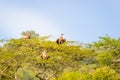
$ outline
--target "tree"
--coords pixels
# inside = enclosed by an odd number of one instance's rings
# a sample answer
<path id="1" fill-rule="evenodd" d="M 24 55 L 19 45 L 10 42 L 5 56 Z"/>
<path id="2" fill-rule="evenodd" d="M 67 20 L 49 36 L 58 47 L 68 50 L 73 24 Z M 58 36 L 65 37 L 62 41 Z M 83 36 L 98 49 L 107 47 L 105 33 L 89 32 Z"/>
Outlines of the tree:
<path id="1" fill-rule="evenodd" d="M 0 46 L 0 80 L 12 80 L 16 79 L 21 80 L 60 80 L 68 79 L 70 80 L 74 79 L 78 80 L 79 79 L 84 80 L 88 80 L 88 79 L 92 80 L 96 80 L 96 79 L 100 80 L 102 79 L 104 80 L 108 79 L 110 80 L 115 79 L 117 80 L 120 73 L 119 70 L 120 69 L 119 66 L 120 65 L 119 60 L 119 53 L 120 45 L 119 47 L 120 40 L 118 39 L 114 39 L 106 37 L 102 38 L 103 39 L 99 41 L 92 44 L 91 43 L 91 47 L 83 47 L 78 44 L 79 45 L 74 44 L 73 42 L 71 43 L 66 43 L 59 45 L 56 44 L 56 42 L 48 40 L 46 39 L 50 37 L 48 36 L 40 37 L 39 35 L 39 38 L 23 39 L 11 39 L 5 43 L 1 48 Z M 41 59 L 41 55 L 44 49 L 45 50 L 46 50 L 49 57 L 48 59 Z M 26 76 L 24 75 L 25 73 L 26 75 Z"/>

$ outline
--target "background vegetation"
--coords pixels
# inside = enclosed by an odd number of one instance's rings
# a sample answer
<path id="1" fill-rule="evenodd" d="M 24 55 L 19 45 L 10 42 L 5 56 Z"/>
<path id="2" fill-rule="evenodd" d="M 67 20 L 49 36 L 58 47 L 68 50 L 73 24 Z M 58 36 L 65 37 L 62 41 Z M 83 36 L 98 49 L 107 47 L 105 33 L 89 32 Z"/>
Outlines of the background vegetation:
<path id="1" fill-rule="evenodd" d="M 110 37 L 108 36 L 102 37 L 101 36 L 99 41 L 92 43 L 89 44 L 83 47 L 83 46 L 78 43 L 74 45 L 74 42 L 67 41 L 66 43 L 59 45 L 54 41 L 52 41 L 48 40 L 49 36 L 40 37 L 38 34 L 33 31 L 27 31 L 20 34 L 24 35 L 26 33 L 31 33 L 32 35 L 30 39 L 11 39 L 7 41 L 4 45 L 0 47 L 0 80 L 120 80 L 120 38 L 116 39 Z M 47 59 L 41 59 L 41 57 L 40 56 L 44 49 L 47 49 L 47 54 L 51 57 Z M 3 40 L 0 41 L 3 42 Z"/>

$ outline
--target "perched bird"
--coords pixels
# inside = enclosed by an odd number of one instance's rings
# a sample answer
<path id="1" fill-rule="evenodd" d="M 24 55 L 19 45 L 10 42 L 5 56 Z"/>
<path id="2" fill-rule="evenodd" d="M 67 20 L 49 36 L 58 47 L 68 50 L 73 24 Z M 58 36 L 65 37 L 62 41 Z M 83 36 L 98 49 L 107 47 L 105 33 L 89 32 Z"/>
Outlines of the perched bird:
<path id="1" fill-rule="evenodd" d="M 65 34 L 61 34 L 61 35 L 56 41 L 57 44 L 61 44 L 67 41 L 66 40 L 66 39 L 63 38 L 63 35 Z"/>
<path id="2" fill-rule="evenodd" d="M 49 57 L 49 55 L 48 55 L 46 50 L 44 48 L 44 50 L 41 55 L 40 54 L 41 59 L 48 59 Z"/>
<path id="3" fill-rule="evenodd" d="M 21 37 L 24 39 L 30 39 L 31 35 L 32 34 L 25 34 Z"/>

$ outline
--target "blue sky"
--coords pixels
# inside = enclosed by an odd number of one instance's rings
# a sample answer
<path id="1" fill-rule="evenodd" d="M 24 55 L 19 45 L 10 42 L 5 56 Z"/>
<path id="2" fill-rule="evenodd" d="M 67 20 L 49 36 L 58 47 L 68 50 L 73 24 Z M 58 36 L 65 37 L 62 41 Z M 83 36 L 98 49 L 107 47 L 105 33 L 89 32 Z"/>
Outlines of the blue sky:
<path id="1" fill-rule="evenodd" d="M 23 31 L 29 30 L 33 30 L 37 32 L 41 36 L 52 35 L 52 39 L 54 40 L 62 33 L 64 33 L 64 37 L 68 40 L 72 40 L 87 43 L 97 41 L 99 36 L 105 36 L 106 34 L 112 37 L 116 38 L 120 37 L 120 4 L 120 0 L 0 0 L 0 39 L 5 38 L 19 38 L 21 37 L 20 33 Z"/>

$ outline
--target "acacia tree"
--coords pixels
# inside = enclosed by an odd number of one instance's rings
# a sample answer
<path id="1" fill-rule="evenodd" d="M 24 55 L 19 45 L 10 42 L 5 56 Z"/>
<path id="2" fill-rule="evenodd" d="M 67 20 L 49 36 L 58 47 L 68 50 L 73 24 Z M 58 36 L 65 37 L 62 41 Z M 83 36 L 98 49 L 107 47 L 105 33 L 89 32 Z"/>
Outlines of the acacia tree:
<path id="1" fill-rule="evenodd" d="M 100 40 L 98 42 L 94 42 L 92 45 L 92 49 L 96 50 L 96 54 L 97 52 L 96 56 L 97 62 L 101 64 L 99 65 L 103 64 L 101 65 L 106 65 L 110 67 L 111 68 L 116 70 L 116 73 L 117 71 L 119 75 L 120 73 L 120 38 L 112 38 L 109 36 L 103 36 L 105 37 L 100 37 Z"/>
<path id="2" fill-rule="evenodd" d="M 117 79 L 116 76 L 112 76 L 116 74 L 120 75 L 119 74 L 119 60 L 117 63 L 114 61 L 118 60 L 119 56 L 119 51 L 120 45 L 119 47 L 120 40 L 118 39 L 114 39 L 107 37 L 101 38 L 103 39 L 99 41 L 92 44 L 90 49 L 90 47 L 85 48 L 75 44 L 75 45 L 71 43 L 65 43 L 60 45 L 56 44 L 56 42 L 48 40 L 47 39 L 49 36 L 40 37 L 39 35 L 39 38 L 23 39 L 10 39 L 4 46 L 0 47 L 0 80 L 12 80 L 16 79 L 23 80 L 48 80 L 53 79 L 57 80 L 66 79 L 77 79 L 86 80 L 90 79 L 93 80 L 100 79 L 98 80 L 105 79 Z M 47 51 L 47 54 L 51 57 L 47 59 L 41 59 L 40 55 L 41 55 L 44 49 L 48 50 Z M 100 72 L 102 76 L 99 77 L 99 76 Z M 102 70 L 106 69 L 105 70 L 105 71 Z M 91 73 L 93 74 L 88 74 Z M 116 66 L 117 64 L 117 68 Z"/>
<path id="3" fill-rule="evenodd" d="M 26 69 L 35 73 L 34 77 L 35 76 L 41 80 L 41 79 L 45 79 L 47 80 L 53 77 L 57 77 L 62 72 L 69 67 L 74 68 L 79 68 L 77 67 L 79 59 L 80 58 L 82 58 L 79 51 L 80 51 L 80 46 L 68 46 L 67 44 L 57 45 L 56 42 L 54 42 L 47 40 L 43 40 L 47 38 L 45 37 L 39 39 L 38 38 L 26 39 L 28 40 L 20 39 L 12 39 L 7 42 L 3 47 L 2 52 L 0 54 L 2 54 L 2 56 L 0 56 L 0 61 L 1 67 L 0 65 L 1 73 L 1 79 L 15 79 L 19 78 L 19 70 L 22 69 Z M 41 59 L 40 56 L 42 52 L 43 49 L 46 49 L 50 57 L 49 59 L 45 60 Z M 78 55 L 77 58 L 73 55 Z M 81 57 L 78 57 L 79 56 Z"/>

